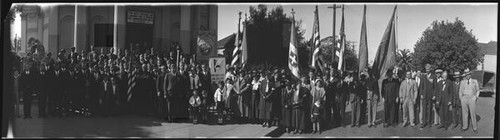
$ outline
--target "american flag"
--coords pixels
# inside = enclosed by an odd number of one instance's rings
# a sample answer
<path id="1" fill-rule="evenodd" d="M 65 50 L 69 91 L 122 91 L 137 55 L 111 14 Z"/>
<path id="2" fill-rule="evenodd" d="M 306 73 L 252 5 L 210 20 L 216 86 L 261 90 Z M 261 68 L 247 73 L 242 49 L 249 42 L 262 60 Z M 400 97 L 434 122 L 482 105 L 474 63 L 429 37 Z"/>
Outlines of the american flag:
<path id="1" fill-rule="evenodd" d="M 312 39 L 312 43 L 313 43 L 311 47 L 312 55 L 311 54 L 312 59 L 311 66 L 313 68 L 318 68 L 321 70 L 323 70 L 323 62 L 321 58 L 319 57 L 321 53 L 320 44 L 320 38 L 319 25 L 318 6 L 316 5 L 314 20 Z"/>

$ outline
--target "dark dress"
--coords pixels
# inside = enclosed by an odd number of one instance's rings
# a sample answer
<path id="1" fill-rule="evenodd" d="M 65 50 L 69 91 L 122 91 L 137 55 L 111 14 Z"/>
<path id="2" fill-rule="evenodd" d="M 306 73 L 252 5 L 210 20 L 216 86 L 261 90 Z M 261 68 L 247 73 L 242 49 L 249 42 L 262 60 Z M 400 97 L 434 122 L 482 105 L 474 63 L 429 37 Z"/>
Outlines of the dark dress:
<path id="1" fill-rule="evenodd" d="M 293 109 L 292 116 L 292 127 L 299 130 L 304 131 L 306 127 L 305 125 L 306 121 L 305 118 L 305 114 L 303 110 L 306 108 L 305 105 L 306 104 L 305 99 L 308 96 L 307 90 L 308 89 L 302 88 L 301 87 L 299 91 L 294 91 L 293 95 L 291 95 L 293 100 L 293 106 L 292 104 Z"/>
<path id="2" fill-rule="evenodd" d="M 282 90 L 281 95 L 281 118 L 282 116 L 280 123 L 282 127 L 288 128 L 292 127 L 292 113 L 293 109 L 292 106 L 293 102 L 293 98 L 294 90 L 285 88 L 285 89 Z"/>

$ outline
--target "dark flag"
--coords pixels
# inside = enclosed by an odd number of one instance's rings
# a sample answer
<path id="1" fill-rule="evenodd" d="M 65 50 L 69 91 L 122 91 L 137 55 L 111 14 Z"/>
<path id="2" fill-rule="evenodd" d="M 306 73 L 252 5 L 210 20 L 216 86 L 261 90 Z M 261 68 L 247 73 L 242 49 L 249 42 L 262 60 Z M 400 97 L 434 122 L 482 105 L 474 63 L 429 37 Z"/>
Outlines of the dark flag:
<path id="1" fill-rule="evenodd" d="M 381 86 L 381 82 L 385 77 L 386 71 L 390 68 L 395 66 L 396 62 L 396 50 L 397 48 L 396 44 L 395 31 L 396 30 L 395 25 L 395 15 L 397 7 L 395 5 L 394 10 L 392 16 L 389 22 L 382 39 L 376 54 L 373 66 L 373 75 L 374 73 L 377 78 L 379 78 L 379 87 Z"/>
<path id="2" fill-rule="evenodd" d="M 361 72 L 367 68 L 368 64 L 368 54 L 367 37 L 366 20 L 366 5 L 364 5 L 363 16 L 361 30 L 360 42 L 359 49 L 359 74 L 361 74 Z"/>

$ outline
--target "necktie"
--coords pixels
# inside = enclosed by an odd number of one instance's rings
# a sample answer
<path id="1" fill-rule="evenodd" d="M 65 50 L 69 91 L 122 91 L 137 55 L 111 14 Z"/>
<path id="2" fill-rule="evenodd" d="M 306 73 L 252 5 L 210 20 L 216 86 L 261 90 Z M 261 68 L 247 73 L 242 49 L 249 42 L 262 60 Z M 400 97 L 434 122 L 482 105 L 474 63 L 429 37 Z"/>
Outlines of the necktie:
<path id="1" fill-rule="evenodd" d="M 467 81 L 468 85 L 470 84 L 470 79 Z"/>

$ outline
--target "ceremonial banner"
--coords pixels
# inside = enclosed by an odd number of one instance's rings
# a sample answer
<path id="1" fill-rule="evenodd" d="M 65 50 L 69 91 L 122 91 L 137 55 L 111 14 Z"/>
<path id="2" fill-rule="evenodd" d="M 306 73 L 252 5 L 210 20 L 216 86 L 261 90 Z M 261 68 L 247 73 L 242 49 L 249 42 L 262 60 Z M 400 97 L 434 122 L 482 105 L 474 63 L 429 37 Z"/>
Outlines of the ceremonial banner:
<path id="1" fill-rule="evenodd" d="M 211 75 L 211 79 L 213 83 L 214 82 L 224 81 L 226 70 L 226 65 L 225 58 L 223 57 L 212 57 L 214 58 L 209 58 L 209 67 Z"/>
<path id="2" fill-rule="evenodd" d="M 292 26 L 291 24 L 290 40 L 289 51 L 288 66 L 291 72 L 296 78 L 300 78 L 300 75 L 298 63 L 298 54 L 296 42 L 295 21 L 293 16 Z"/>
<path id="3" fill-rule="evenodd" d="M 200 31 L 198 34 L 197 40 L 196 57 L 196 61 L 207 61 L 210 57 L 214 57 L 217 56 L 217 48 L 216 37 L 215 32 L 211 31 Z"/>
<path id="4" fill-rule="evenodd" d="M 366 5 L 364 5 L 363 16 L 362 23 L 360 40 L 359 51 L 359 68 L 358 73 L 361 74 L 361 72 L 367 68 L 368 68 L 368 53 L 367 38 L 366 19 Z"/>

